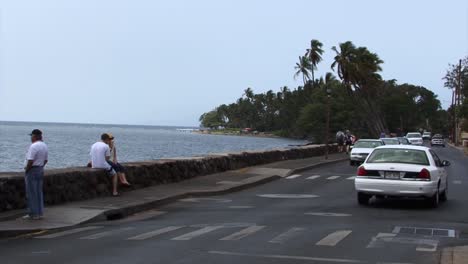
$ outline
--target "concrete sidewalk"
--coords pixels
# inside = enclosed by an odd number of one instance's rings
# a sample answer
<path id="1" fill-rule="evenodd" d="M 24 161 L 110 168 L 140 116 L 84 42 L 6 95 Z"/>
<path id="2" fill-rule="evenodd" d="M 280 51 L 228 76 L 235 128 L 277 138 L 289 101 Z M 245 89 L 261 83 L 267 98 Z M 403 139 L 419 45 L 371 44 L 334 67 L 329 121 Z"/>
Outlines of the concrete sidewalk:
<path id="1" fill-rule="evenodd" d="M 440 264 L 464 264 L 468 263 L 468 246 L 457 246 L 455 247 L 451 247 L 443 249 L 442 254 L 441 252 Z"/>
<path id="2" fill-rule="evenodd" d="M 297 160 L 289 160 L 220 173 L 197 177 L 187 180 L 175 183 L 161 185 L 125 192 L 119 197 L 108 197 L 69 203 L 57 206 L 47 207 L 45 211 L 44 219 L 34 221 L 20 219 L 26 212 L 21 210 L 0 213 L 0 237 L 7 237 L 54 229 L 64 229 L 81 224 L 96 221 L 119 219 L 135 213 L 143 211 L 184 198 L 194 196 L 206 196 L 223 194 L 240 190 L 261 184 L 315 167 L 326 164 L 347 160 L 348 156 L 344 154 L 331 154 L 326 161 L 323 156 Z"/>

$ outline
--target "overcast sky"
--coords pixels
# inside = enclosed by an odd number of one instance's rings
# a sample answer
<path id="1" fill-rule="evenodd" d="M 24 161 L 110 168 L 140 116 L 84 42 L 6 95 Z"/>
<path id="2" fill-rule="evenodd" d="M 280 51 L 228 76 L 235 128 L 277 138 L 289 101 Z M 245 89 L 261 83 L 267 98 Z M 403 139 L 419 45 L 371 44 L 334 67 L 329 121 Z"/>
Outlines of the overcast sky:
<path id="1" fill-rule="evenodd" d="M 323 73 L 330 70 L 333 45 L 350 40 L 360 46 L 366 46 L 384 60 L 383 77 L 427 87 L 439 95 L 444 107 L 450 103 L 451 95 L 441 80 L 449 63 L 455 63 L 459 58 L 468 55 L 468 0 L 395 0 L 377 1 L 343 0 L 327 1 L 297 0 L 190 0 L 152 1 L 82 0 L 70 1 L 56 0 L 26 1 L 0 0 L 0 61 L 0 120 L 165 125 L 198 125 L 198 116 L 220 104 L 234 102 L 248 86 L 256 92 L 262 92 L 272 89 L 276 91 L 282 86 L 297 87 L 302 80 L 293 78 L 295 62 L 308 46 L 311 39 L 323 41 L 326 53 L 318 69 Z"/>

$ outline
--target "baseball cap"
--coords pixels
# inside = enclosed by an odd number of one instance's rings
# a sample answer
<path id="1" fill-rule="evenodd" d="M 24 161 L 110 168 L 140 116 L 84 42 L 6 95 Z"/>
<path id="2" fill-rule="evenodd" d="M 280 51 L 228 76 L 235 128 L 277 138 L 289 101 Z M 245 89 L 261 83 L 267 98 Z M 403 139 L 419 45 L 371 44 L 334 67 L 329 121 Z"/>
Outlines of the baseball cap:
<path id="1" fill-rule="evenodd" d="M 31 135 L 41 136 L 42 135 L 42 131 L 38 129 L 35 129 L 28 135 L 33 136 Z"/>
<path id="2" fill-rule="evenodd" d="M 110 140 L 114 139 L 113 135 L 110 133 L 103 133 L 101 136 L 101 140 L 105 140 L 110 139 Z"/>

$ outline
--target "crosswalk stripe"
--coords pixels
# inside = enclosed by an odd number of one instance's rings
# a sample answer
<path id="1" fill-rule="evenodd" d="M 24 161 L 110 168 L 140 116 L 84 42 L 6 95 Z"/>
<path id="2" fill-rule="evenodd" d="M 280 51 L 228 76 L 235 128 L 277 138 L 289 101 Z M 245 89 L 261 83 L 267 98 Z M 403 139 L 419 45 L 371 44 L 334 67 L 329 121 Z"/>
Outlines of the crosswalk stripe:
<path id="1" fill-rule="evenodd" d="M 453 180 L 453 184 L 460 184 L 463 182 L 459 180 L 455 180 L 454 182 Z"/>
<path id="2" fill-rule="evenodd" d="M 374 237 L 372 238 L 370 242 L 367 246 L 366 248 L 376 248 L 383 247 L 383 243 L 386 242 L 391 241 L 397 235 L 394 229 L 393 233 L 379 233 Z"/>
<path id="3" fill-rule="evenodd" d="M 79 233 L 81 232 L 103 228 L 103 226 L 89 226 L 85 227 L 82 227 L 64 231 L 46 235 L 40 236 L 34 238 L 43 239 L 49 239 L 61 237 L 68 235 Z"/>
<path id="4" fill-rule="evenodd" d="M 316 179 L 320 177 L 320 175 L 314 175 L 312 176 L 311 176 L 305 179 L 309 180 L 313 180 Z"/>
<path id="5" fill-rule="evenodd" d="M 173 240 L 189 240 L 207 233 L 223 228 L 223 226 L 208 226 L 197 230 L 183 235 L 170 239 Z"/>
<path id="6" fill-rule="evenodd" d="M 178 229 L 183 228 L 183 226 L 171 226 L 163 228 L 160 229 L 145 233 L 135 236 L 126 239 L 129 240 L 144 240 L 150 238 L 166 233 L 177 230 Z"/>
<path id="7" fill-rule="evenodd" d="M 323 246 L 333 246 L 337 245 L 340 241 L 347 237 L 352 231 L 348 230 L 341 230 L 332 233 L 328 235 L 318 242 L 317 241 L 316 245 Z"/>
<path id="8" fill-rule="evenodd" d="M 94 240 L 98 239 L 115 234 L 134 229 L 134 227 L 125 227 L 127 228 L 123 228 L 115 230 L 111 230 L 98 233 L 83 237 L 78 238 L 80 239 L 85 240 Z"/>
<path id="9" fill-rule="evenodd" d="M 326 179 L 328 180 L 334 180 L 339 178 L 342 176 L 331 176 Z"/>
<path id="10" fill-rule="evenodd" d="M 230 235 L 220 239 L 221 240 L 225 241 L 234 240 L 239 240 L 255 233 L 266 227 L 264 226 L 250 226 L 238 232 L 234 233 Z"/>
<path id="11" fill-rule="evenodd" d="M 296 174 L 286 177 L 286 179 L 293 179 L 303 176 L 299 174 Z"/>
<path id="12" fill-rule="evenodd" d="M 347 180 L 354 180 L 355 178 L 355 176 L 350 176 L 352 177 L 348 177 Z"/>
<path id="13" fill-rule="evenodd" d="M 282 243 L 288 239 L 289 239 L 298 233 L 303 231 L 306 229 L 304 228 L 294 227 L 283 233 L 277 236 L 268 242 L 273 243 Z"/>

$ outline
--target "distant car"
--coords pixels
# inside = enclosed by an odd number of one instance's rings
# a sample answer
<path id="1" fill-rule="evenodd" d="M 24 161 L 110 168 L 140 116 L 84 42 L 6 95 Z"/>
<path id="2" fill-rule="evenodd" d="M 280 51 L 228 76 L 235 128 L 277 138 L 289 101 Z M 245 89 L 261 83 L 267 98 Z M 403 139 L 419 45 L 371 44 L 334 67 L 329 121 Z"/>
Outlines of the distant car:
<path id="1" fill-rule="evenodd" d="M 398 139 L 401 145 L 409 145 L 411 144 L 409 140 L 407 138 L 403 137 L 399 137 L 396 139 Z"/>
<path id="2" fill-rule="evenodd" d="M 420 133 L 418 132 L 411 132 L 407 134 L 406 137 L 412 145 L 423 145 L 423 139 Z"/>
<path id="3" fill-rule="evenodd" d="M 432 136 L 431 132 L 424 132 L 422 136 L 423 140 L 431 140 L 431 136 Z"/>
<path id="4" fill-rule="evenodd" d="M 354 144 L 350 153 L 350 165 L 352 166 L 357 165 L 363 162 L 374 148 L 384 145 L 383 141 L 379 139 L 360 139 Z"/>
<path id="5" fill-rule="evenodd" d="M 447 161 L 441 161 L 435 152 L 431 149 L 426 147 L 405 145 L 394 145 L 392 146 L 382 146 L 374 149 L 362 165 L 358 168 L 355 180 L 355 187 L 359 204 L 368 204 L 370 199 L 374 195 L 380 198 L 393 197 L 423 198 L 427 200 L 432 207 L 437 207 L 440 201 L 447 201 L 448 189 L 448 179 L 445 167 L 451 164 Z"/>
<path id="6" fill-rule="evenodd" d="M 400 141 L 396 138 L 381 138 L 381 139 L 384 143 L 386 145 L 399 145 L 400 143 Z"/>
<path id="7" fill-rule="evenodd" d="M 437 134 L 433 136 L 431 140 L 431 146 L 440 146 L 445 147 L 445 141 L 442 135 L 438 134 Z"/>

